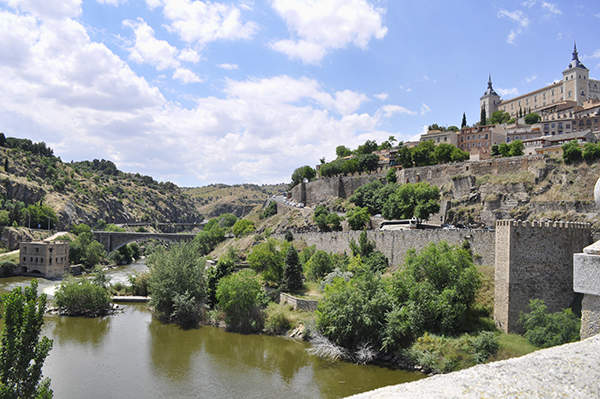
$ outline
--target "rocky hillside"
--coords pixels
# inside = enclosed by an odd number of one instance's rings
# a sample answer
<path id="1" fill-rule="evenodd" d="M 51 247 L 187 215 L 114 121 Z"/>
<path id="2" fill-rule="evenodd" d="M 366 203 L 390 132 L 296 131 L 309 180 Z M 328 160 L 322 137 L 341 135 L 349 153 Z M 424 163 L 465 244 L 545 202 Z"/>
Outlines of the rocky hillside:
<path id="1" fill-rule="evenodd" d="M 111 161 L 98 160 L 70 163 L 61 162 L 44 143 L 32 144 L 29 140 L 9 138 L 0 135 L 0 223 L 26 225 L 27 221 L 23 208 L 33 204 L 41 204 L 51 207 L 58 216 L 57 226 L 51 226 L 58 229 L 68 229 L 72 224 L 85 223 L 93 226 L 100 218 L 108 223 L 147 222 L 199 222 L 204 219 L 189 197 L 183 194 L 181 189 L 172 183 L 157 182 L 149 176 L 120 172 Z"/>

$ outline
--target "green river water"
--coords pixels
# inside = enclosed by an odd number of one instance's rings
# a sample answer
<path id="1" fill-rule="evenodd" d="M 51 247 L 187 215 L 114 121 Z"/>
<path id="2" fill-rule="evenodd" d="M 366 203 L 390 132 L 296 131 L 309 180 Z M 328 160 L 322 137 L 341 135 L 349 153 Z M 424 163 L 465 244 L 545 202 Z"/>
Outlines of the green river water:
<path id="1" fill-rule="evenodd" d="M 79 398 L 145 398 L 339 398 L 389 385 L 411 381 L 423 378 L 422 374 L 369 365 L 361 366 L 343 362 L 330 363 L 307 355 L 308 344 L 281 337 L 233 334 L 215 327 L 202 326 L 196 329 L 185 330 L 174 324 L 165 324 L 153 319 L 145 304 L 122 304 L 124 313 L 98 318 L 47 316 L 43 334 L 54 340 L 53 348 L 44 365 L 44 376 L 50 377 L 55 399 Z M 133 270 L 142 270 L 146 267 L 142 262 L 112 270 L 108 273 L 112 282 L 124 281 Z M 7 291 L 18 285 L 29 284 L 30 278 L 0 278 L 0 291 Z M 51 296 L 56 282 L 39 279 L 39 288 Z"/>

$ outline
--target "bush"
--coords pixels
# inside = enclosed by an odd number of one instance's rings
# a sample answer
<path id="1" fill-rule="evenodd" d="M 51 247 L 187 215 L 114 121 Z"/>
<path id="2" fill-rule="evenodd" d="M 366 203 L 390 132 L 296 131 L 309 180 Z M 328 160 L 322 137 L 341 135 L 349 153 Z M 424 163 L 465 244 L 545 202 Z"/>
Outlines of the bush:
<path id="1" fill-rule="evenodd" d="M 70 276 L 61 282 L 59 288 L 54 295 L 54 304 L 69 315 L 73 316 L 82 315 L 93 316 L 101 314 L 109 309 L 111 299 L 106 288 L 102 283 L 94 282 L 86 278 L 75 278 Z"/>
<path id="2" fill-rule="evenodd" d="M 579 161 L 582 159 L 582 152 L 578 140 L 574 140 L 569 142 L 562 145 L 563 155 L 563 159 L 567 165 Z"/>
<path id="3" fill-rule="evenodd" d="M 317 250 L 312 256 L 306 263 L 304 266 L 306 276 L 308 280 L 313 281 L 319 281 L 324 278 L 327 274 L 332 273 L 333 267 L 329 254 L 322 250 Z"/>
<path id="4" fill-rule="evenodd" d="M 135 272 L 134 274 L 129 276 L 128 280 L 131 286 L 131 290 L 133 295 L 138 296 L 148 296 L 150 292 L 149 290 L 150 282 L 150 272 L 145 272 L 139 273 Z"/>
<path id="5" fill-rule="evenodd" d="M 495 354 L 498 350 L 500 346 L 498 338 L 493 332 L 487 331 L 483 331 L 476 337 L 471 340 L 471 344 L 473 348 L 474 352 L 474 359 L 476 363 L 484 363 L 491 356 Z"/>
<path id="6" fill-rule="evenodd" d="M 4 261 L 0 263 L 0 272 L 2 276 L 8 276 L 12 274 L 17 267 L 18 266 L 14 263 L 9 261 Z"/>
<path id="7" fill-rule="evenodd" d="M 216 292 L 219 281 L 224 277 L 233 273 L 235 266 L 233 261 L 230 257 L 227 256 L 220 258 L 216 265 L 208 269 L 207 274 L 207 304 L 210 308 L 214 308 L 217 305 Z"/>
<path id="8" fill-rule="evenodd" d="M 388 182 L 389 183 L 395 183 L 397 182 L 396 169 L 394 168 L 390 168 L 386 174 L 386 179 Z"/>
<path id="9" fill-rule="evenodd" d="M 562 311 L 554 313 L 548 313 L 544 301 L 535 299 L 530 301 L 529 307 L 532 311 L 527 314 L 521 311 L 519 322 L 526 331 L 524 335 L 527 340 L 532 344 L 542 348 L 546 348 L 571 342 L 579 341 L 580 337 L 580 321 L 569 308 Z"/>
<path id="10" fill-rule="evenodd" d="M 246 269 L 237 273 L 224 277 L 219 283 L 217 287 L 217 299 L 219 306 L 226 314 L 226 321 L 228 329 L 244 333 L 258 332 L 262 330 L 264 321 L 263 307 L 267 303 L 267 299 L 262 289 L 259 276 L 252 270 Z"/>
<path id="11" fill-rule="evenodd" d="M 154 308 L 154 313 L 161 318 L 181 324 L 187 324 L 191 321 L 196 322 L 199 318 L 205 298 L 206 285 L 204 273 L 205 259 L 198 257 L 199 249 L 197 244 L 193 242 L 174 245 L 167 253 L 161 246 L 149 257 L 147 263 L 150 270 L 150 289 L 152 293 L 149 305 Z M 198 317 L 190 318 L 189 311 L 191 302 Z"/>
<path id="12" fill-rule="evenodd" d="M 267 281 L 279 284 L 283 275 L 283 266 L 284 262 L 283 255 L 279 250 L 277 241 L 273 239 L 268 239 L 267 241 L 255 246 L 250 254 L 247 258 L 250 267 L 258 273 L 262 273 L 264 279 Z"/>
<path id="13" fill-rule="evenodd" d="M 275 201 L 271 201 L 267 207 L 265 209 L 260 215 L 260 219 L 264 219 L 272 216 L 276 214 L 277 214 L 277 204 Z"/>
<path id="14" fill-rule="evenodd" d="M 352 230 L 360 230 L 364 229 L 366 225 L 370 220 L 370 216 L 367 208 L 357 207 L 347 212 L 347 219 L 350 226 Z"/>
<path id="15" fill-rule="evenodd" d="M 274 303 L 270 303 L 266 311 L 266 315 L 264 325 L 264 332 L 268 334 L 279 334 L 284 333 L 289 330 L 292 326 L 291 321 L 287 319 L 286 313 L 282 306 Z"/>
<path id="16" fill-rule="evenodd" d="M 220 216 L 218 222 L 219 227 L 224 228 L 230 228 L 234 226 L 238 219 L 236 216 L 230 213 L 225 213 Z"/>
<path id="17" fill-rule="evenodd" d="M 246 219 L 240 219 L 233 225 L 232 232 L 236 237 L 240 237 L 251 233 L 254 232 L 255 228 L 254 222 L 251 221 Z"/>

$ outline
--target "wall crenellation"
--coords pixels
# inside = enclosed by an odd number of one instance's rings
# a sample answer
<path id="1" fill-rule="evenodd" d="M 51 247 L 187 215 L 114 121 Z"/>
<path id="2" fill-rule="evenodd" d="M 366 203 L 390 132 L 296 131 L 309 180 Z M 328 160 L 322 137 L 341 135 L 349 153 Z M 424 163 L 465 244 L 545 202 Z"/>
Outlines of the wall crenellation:
<path id="1" fill-rule="evenodd" d="M 532 221 L 534 222 L 514 220 L 496 220 L 496 226 L 505 226 L 528 227 L 541 227 L 560 228 L 583 229 L 591 229 L 591 223 L 576 222 L 554 221 Z"/>

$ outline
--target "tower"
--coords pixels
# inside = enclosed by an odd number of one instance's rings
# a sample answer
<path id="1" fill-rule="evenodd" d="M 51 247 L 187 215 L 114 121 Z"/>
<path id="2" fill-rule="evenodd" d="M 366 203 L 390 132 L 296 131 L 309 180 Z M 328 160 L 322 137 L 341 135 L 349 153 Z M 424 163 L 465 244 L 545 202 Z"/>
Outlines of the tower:
<path id="1" fill-rule="evenodd" d="M 500 102 L 500 97 L 494 90 L 492 86 L 491 75 L 490 73 L 489 78 L 488 85 L 487 89 L 482 97 L 480 97 L 480 108 L 485 108 L 486 116 L 488 118 L 490 118 L 492 113 L 496 111 L 499 108 L 497 107 Z"/>
<path id="2" fill-rule="evenodd" d="M 580 106 L 589 98 L 589 89 L 588 85 L 589 77 L 589 70 L 579 60 L 575 42 L 574 47 L 573 56 L 572 60 L 568 66 L 563 72 L 563 100 L 574 101 Z"/>

